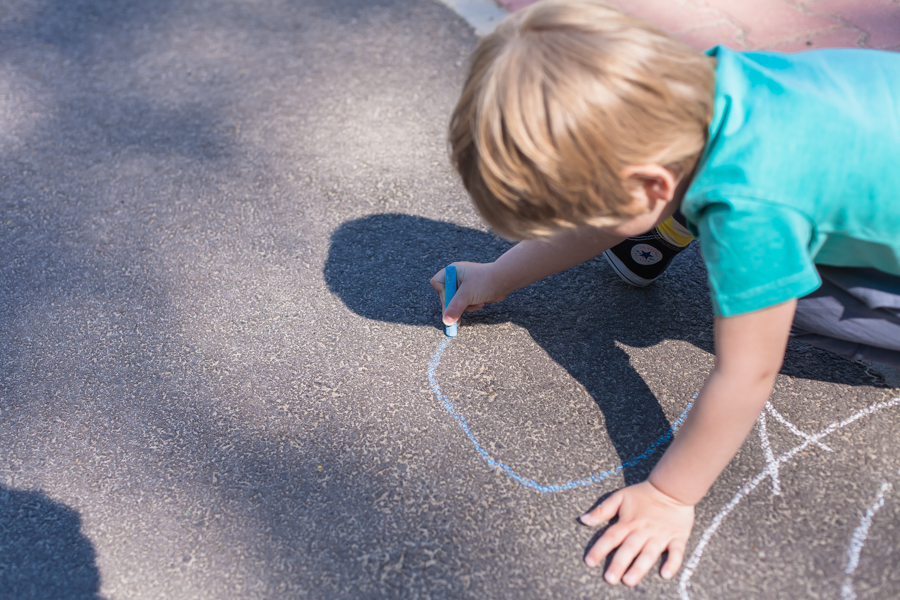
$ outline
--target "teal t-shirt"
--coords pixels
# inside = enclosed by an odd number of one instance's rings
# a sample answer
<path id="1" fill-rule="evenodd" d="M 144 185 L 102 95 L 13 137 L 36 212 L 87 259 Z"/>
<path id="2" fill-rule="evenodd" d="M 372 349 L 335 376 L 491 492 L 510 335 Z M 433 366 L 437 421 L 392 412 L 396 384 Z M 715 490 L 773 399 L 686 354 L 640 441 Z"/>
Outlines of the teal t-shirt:
<path id="1" fill-rule="evenodd" d="M 717 58 L 715 105 L 709 140 L 681 206 L 691 232 L 700 239 L 716 314 L 727 316 L 753 311 L 806 295 L 822 284 L 814 264 L 874 268 L 900 277 L 900 53 L 856 49 L 819 50 L 788 54 L 762 52 L 740 53 L 719 46 L 708 52 Z"/>

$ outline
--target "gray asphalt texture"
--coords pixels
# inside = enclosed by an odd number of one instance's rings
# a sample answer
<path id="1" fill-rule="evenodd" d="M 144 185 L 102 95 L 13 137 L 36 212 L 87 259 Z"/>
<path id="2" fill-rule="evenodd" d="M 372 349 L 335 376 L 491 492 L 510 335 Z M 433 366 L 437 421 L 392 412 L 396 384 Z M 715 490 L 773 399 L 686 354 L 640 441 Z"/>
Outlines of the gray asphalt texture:
<path id="1" fill-rule="evenodd" d="M 441 4 L 427 0 L 109 0 L 0 0 L 0 598 L 678 598 L 678 585 L 653 573 L 636 589 L 609 586 L 581 560 L 596 532 L 574 520 L 606 493 L 646 476 L 661 448 L 594 486 L 544 495 L 487 464 L 429 387 L 427 367 L 443 336 L 438 301 L 426 280 L 453 260 L 491 260 L 509 246 L 481 226 L 446 158 L 445 127 L 476 39 L 468 25 Z M 546 280 L 466 318 L 435 373 L 483 448 L 523 477 L 554 484 L 612 469 L 663 439 L 712 368 L 711 314 L 699 250 L 692 246 L 649 290 L 628 289 L 598 259 Z M 852 537 L 885 481 L 896 486 L 875 514 L 851 581 L 860 599 L 900 597 L 900 407 L 866 416 L 823 439 L 835 452 L 811 445 L 780 468 L 781 496 L 764 480 L 721 524 L 690 581 L 691 598 L 840 598 Z M 811 433 L 896 394 L 876 370 L 792 343 L 771 402 L 794 426 Z M 766 467 L 756 430 L 698 510 L 691 548 L 736 491 Z M 803 441 L 770 417 L 769 430 L 776 456 Z"/>

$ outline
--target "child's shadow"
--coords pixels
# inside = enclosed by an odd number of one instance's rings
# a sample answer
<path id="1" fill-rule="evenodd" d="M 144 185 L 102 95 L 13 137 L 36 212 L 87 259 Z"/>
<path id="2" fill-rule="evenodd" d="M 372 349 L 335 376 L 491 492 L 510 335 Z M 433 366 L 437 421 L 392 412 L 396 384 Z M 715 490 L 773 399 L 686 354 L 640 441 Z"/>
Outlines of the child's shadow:
<path id="1" fill-rule="evenodd" d="M 465 323 L 497 323 L 510 321 L 527 329 L 530 335 L 593 396 L 603 414 L 608 434 L 622 462 L 643 453 L 670 430 L 670 424 L 652 391 L 630 365 L 629 357 L 615 342 L 634 347 L 649 347 L 668 339 L 682 339 L 712 354 L 712 317 L 704 269 L 696 248 L 691 247 L 676 259 L 659 283 L 639 290 L 620 282 L 600 258 L 517 291 L 506 300 L 465 316 Z M 425 218 L 399 214 L 381 214 L 357 219 L 343 224 L 333 233 L 324 273 L 329 288 L 354 312 L 368 319 L 441 328 L 439 299 L 427 280 L 450 261 L 489 262 L 513 245 L 483 232 Z M 624 470 L 627 484 L 644 480 L 665 448 L 661 448 L 648 459 Z M 822 370 L 829 375 L 815 379 L 840 377 L 839 369 Z M 671 369 L 673 365 L 661 364 L 659 369 Z"/>

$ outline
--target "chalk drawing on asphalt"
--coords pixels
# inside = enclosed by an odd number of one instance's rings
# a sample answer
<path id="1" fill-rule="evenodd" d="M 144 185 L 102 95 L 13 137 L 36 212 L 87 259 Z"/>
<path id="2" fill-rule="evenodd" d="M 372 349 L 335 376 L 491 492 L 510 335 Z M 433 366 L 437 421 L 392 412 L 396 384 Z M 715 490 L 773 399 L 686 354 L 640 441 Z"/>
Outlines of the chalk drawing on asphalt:
<path id="1" fill-rule="evenodd" d="M 822 439 L 862 418 L 886 408 L 900 405 L 900 397 L 870 405 L 839 422 L 834 422 L 816 433 L 806 433 L 782 416 L 769 401 L 758 418 L 757 426 L 766 465 L 761 472 L 739 490 L 730 501 L 718 512 L 704 532 L 683 569 L 679 581 L 679 594 L 682 600 L 690 600 L 690 581 L 700 563 L 707 546 L 725 520 L 743 500 L 767 478 L 771 479 L 771 488 L 774 495 L 781 494 L 779 469 L 812 444 L 828 452 L 834 452 Z M 694 403 L 689 403 L 672 425 L 670 431 L 661 436 L 642 453 L 609 470 L 581 479 L 573 479 L 561 484 L 542 485 L 513 471 L 509 466 L 493 458 L 479 442 L 469 427 L 466 418 L 440 387 L 436 372 L 444 352 L 453 338 L 444 337 L 431 359 L 428 370 L 428 378 L 432 391 L 442 406 L 461 428 L 480 456 L 491 468 L 498 468 L 524 486 L 545 493 L 557 492 L 596 484 L 622 472 L 624 468 L 631 467 L 648 458 L 671 439 L 686 417 Z M 841 592 L 843 600 L 855 600 L 856 596 L 852 582 L 852 576 L 858 564 L 860 552 L 865 542 L 872 519 L 885 500 L 885 496 L 891 491 L 891 485 L 884 482 L 874 504 L 870 506 L 856 530 L 847 553 L 849 559 Z M 776 457 L 769 440 L 767 414 L 802 441 L 790 450 Z"/>
<path id="2" fill-rule="evenodd" d="M 672 439 L 674 433 L 683 422 L 692 406 L 691 402 L 672 424 L 670 430 L 661 436 L 640 454 L 635 456 L 608 470 L 579 479 L 573 479 L 560 484 L 541 485 L 532 479 L 520 475 L 507 465 L 495 459 L 479 442 L 469 427 L 465 417 L 451 400 L 441 389 L 436 373 L 443 353 L 453 338 L 444 337 L 431 359 L 428 370 L 428 378 L 432 391 L 442 406 L 461 428 L 480 456 L 491 468 L 498 468 L 520 484 L 543 493 L 550 493 L 594 485 L 620 473 L 625 469 L 636 465 L 648 458 Z"/>
<path id="3" fill-rule="evenodd" d="M 877 512 L 885 504 L 885 498 L 892 490 L 892 485 L 888 482 L 883 482 L 875 501 L 861 518 L 859 526 L 855 529 L 847 554 L 848 563 L 845 569 L 845 577 L 841 592 L 843 600 L 856 600 L 857 596 L 853 584 L 853 575 L 858 565 L 860 554 L 865 543 L 874 517 Z"/>
<path id="4" fill-rule="evenodd" d="M 900 397 L 870 405 L 841 421 L 833 423 L 816 433 L 812 434 L 803 432 L 792 425 L 785 427 L 803 440 L 803 441 L 790 450 L 776 457 L 773 453 L 771 462 L 767 459 L 767 463 L 761 472 L 739 490 L 729 502 L 718 512 L 704 532 L 683 569 L 679 581 L 679 594 L 682 600 L 690 600 L 690 581 L 700 562 L 707 546 L 725 520 L 743 500 L 767 478 L 773 478 L 773 493 L 775 489 L 774 483 L 779 467 L 787 463 L 810 445 L 817 445 L 831 452 L 829 447 L 820 442 L 825 437 L 860 419 L 883 409 L 900 405 Z M 779 422 L 788 423 L 768 403 L 766 409 L 759 418 L 764 421 L 766 413 L 772 414 Z M 867 534 L 868 526 L 860 533 L 861 541 L 859 545 L 860 550 Z M 852 578 L 852 572 L 844 574 Z M 883 501 L 883 496 L 874 506 Z M 852 558 L 852 554 L 848 550 L 848 556 Z M 858 536 L 855 532 L 854 539 Z M 851 550 L 856 546 L 851 545 Z M 852 581 L 850 589 L 852 593 Z M 858 561 L 858 550 L 856 554 Z"/>

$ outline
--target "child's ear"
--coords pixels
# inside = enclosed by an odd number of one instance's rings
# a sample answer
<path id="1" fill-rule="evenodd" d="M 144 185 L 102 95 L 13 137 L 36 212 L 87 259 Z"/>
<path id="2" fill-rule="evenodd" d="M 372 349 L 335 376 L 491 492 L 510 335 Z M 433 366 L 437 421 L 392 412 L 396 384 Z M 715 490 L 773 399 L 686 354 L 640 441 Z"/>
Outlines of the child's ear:
<path id="1" fill-rule="evenodd" d="M 674 198 L 680 178 L 667 168 L 657 164 L 646 164 L 644 165 L 630 165 L 621 170 L 621 174 L 625 187 L 629 190 L 636 201 L 643 203 L 650 209 L 658 202 L 669 202 Z"/>

